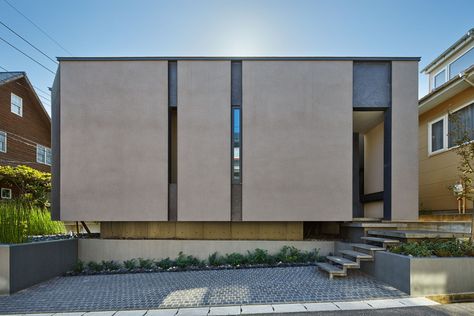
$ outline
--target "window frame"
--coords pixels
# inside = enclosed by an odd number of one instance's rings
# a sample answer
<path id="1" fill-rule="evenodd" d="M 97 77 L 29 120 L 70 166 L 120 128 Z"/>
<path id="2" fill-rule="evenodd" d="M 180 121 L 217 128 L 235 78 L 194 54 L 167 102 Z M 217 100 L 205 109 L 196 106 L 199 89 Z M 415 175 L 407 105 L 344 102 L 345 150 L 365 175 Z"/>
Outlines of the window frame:
<path id="1" fill-rule="evenodd" d="M 0 199 L 11 200 L 12 198 L 12 189 L 10 188 L 1 188 L 0 191 Z M 4 197 L 3 194 L 5 192 L 9 192 L 9 197 Z"/>
<path id="2" fill-rule="evenodd" d="M 52 161 L 49 163 L 48 164 L 47 157 L 48 157 L 47 150 L 49 150 L 51 158 L 52 158 L 52 155 L 51 148 L 44 146 L 40 144 L 36 144 L 36 162 L 42 164 L 50 166 L 52 165 Z M 44 161 L 39 161 L 38 158 L 38 152 L 40 148 L 44 148 L 44 153 L 43 157 Z"/>
<path id="3" fill-rule="evenodd" d="M 428 156 L 436 155 L 437 154 L 448 151 L 459 146 L 456 145 L 449 148 L 449 116 L 459 111 L 468 106 L 474 105 L 474 101 L 469 101 L 457 107 L 445 114 L 436 118 L 428 123 Z M 442 120 L 444 120 L 443 127 L 443 131 L 444 135 L 443 140 L 443 148 L 433 152 L 432 149 L 432 140 L 431 135 L 432 129 L 432 125 Z M 470 141 L 474 141 L 474 139 Z"/>
<path id="4" fill-rule="evenodd" d="M 433 75 L 432 86 L 432 90 L 436 89 L 443 85 L 444 84 L 448 81 L 448 76 L 446 67 L 443 67 L 443 68 Z M 444 71 L 445 71 L 444 78 L 445 80 L 441 85 L 437 86 L 435 85 L 436 79 L 437 76 Z"/>
<path id="5" fill-rule="evenodd" d="M 445 114 L 444 116 L 438 117 L 432 121 L 428 122 L 428 156 L 431 156 L 448 150 L 448 132 L 447 134 L 448 128 L 448 115 L 450 114 Z M 443 144 L 442 148 L 439 149 L 434 151 L 432 149 L 432 126 L 441 121 L 443 121 Z"/>
<path id="6" fill-rule="evenodd" d="M 18 116 L 23 117 L 23 98 L 17 95 L 12 92 L 11 95 L 10 106 L 11 104 L 11 113 L 12 113 Z M 13 111 L 13 101 L 14 97 L 19 98 L 19 99 L 21 102 L 20 106 L 19 107 L 19 111 L 20 113 Z"/>
<path id="7" fill-rule="evenodd" d="M 453 78 L 457 75 L 462 72 L 462 71 L 456 74 L 451 78 L 449 78 L 449 73 L 451 65 L 452 64 L 461 58 L 469 52 L 474 49 L 474 46 L 465 51 L 465 52 L 460 55 L 455 59 L 449 63 L 446 67 L 447 73 L 446 71 L 447 79 L 449 80 Z"/>
<path id="8" fill-rule="evenodd" d="M 0 147 L 0 152 L 3 153 L 7 153 L 7 141 L 8 135 L 7 137 L 7 132 L 3 131 L 0 131 L 0 134 L 3 134 L 5 139 L 5 144 L 4 149 L 3 151 Z"/>

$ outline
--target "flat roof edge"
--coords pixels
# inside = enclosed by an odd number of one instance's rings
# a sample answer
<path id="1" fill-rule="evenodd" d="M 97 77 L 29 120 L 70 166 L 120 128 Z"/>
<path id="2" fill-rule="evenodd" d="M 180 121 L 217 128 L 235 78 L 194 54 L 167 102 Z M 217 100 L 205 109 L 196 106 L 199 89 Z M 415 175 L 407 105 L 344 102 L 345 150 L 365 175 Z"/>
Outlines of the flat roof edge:
<path id="1" fill-rule="evenodd" d="M 420 57 L 347 57 L 293 57 L 218 57 L 220 56 L 212 57 L 172 57 L 174 56 L 166 57 L 150 57 L 145 56 L 141 57 L 57 57 L 57 61 L 148 61 L 171 60 L 236 60 L 259 61 L 302 61 L 369 61 L 420 61 Z"/>

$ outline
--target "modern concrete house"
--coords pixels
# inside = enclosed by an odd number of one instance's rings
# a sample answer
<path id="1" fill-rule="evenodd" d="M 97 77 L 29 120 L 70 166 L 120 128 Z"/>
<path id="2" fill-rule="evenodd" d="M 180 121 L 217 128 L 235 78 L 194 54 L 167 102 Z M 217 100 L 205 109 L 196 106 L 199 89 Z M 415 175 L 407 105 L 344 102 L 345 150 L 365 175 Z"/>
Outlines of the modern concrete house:
<path id="1" fill-rule="evenodd" d="M 310 229 L 364 217 L 392 220 L 412 220 L 418 217 L 418 150 L 417 135 L 418 57 L 245 57 L 241 58 L 209 57 L 59 57 L 60 64 L 53 88 L 53 217 L 65 221 L 100 221 L 102 238 L 301 240 Z"/>
<path id="2" fill-rule="evenodd" d="M 458 202 L 456 196 L 447 188 L 459 181 L 458 170 L 458 157 L 452 149 L 455 145 L 453 138 L 453 130 L 456 126 L 449 120 L 452 115 L 457 115 L 467 129 L 474 130 L 474 29 L 472 29 L 463 36 L 422 70 L 429 78 L 429 93 L 419 100 L 419 121 L 420 195 L 420 209 L 426 211 L 437 211 L 454 210 L 458 208 Z M 468 200 L 466 207 L 472 209 L 472 204 Z"/>

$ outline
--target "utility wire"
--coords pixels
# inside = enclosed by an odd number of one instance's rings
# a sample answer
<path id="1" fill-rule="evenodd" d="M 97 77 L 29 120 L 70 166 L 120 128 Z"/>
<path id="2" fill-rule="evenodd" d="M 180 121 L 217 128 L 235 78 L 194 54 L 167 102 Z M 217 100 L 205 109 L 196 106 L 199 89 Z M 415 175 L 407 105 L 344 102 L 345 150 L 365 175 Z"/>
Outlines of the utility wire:
<path id="1" fill-rule="evenodd" d="M 32 86 L 36 89 L 46 94 L 46 97 L 41 95 L 42 94 L 37 93 L 38 97 L 40 97 L 49 102 L 51 102 L 50 101 L 48 93 L 44 92 L 45 91 L 35 86 Z M 30 89 L 29 88 L 29 87 L 24 86 L 24 85 L 17 81 L 15 81 L 15 83 L 24 88 Z M 0 65 L 0 69 L 2 69 L 6 71 L 7 72 L 11 72 L 5 68 L 4 67 Z M 47 103 L 43 101 L 41 102 L 44 103 L 47 105 L 51 106 L 52 105 Z"/>
<path id="2" fill-rule="evenodd" d="M 6 25 L 4 22 L 0 21 L 0 24 L 4 26 L 6 28 L 11 32 L 20 38 L 25 42 L 35 49 L 37 51 L 54 63 L 57 64 L 58 64 L 55 60 L 51 58 L 45 53 L 30 42 L 22 36 Z"/>
<path id="3" fill-rule="evenodd" d="M 55 73 L 54 71 L 45 66 L 41 63 L 21 50 L 9 42 L 4 39 L 5 38 L 0 37 L 0 41 L 1 40 L 19 52 L 33 61 L 54 75 Z"/>
<path id="4" fill-rule="evenodd" d="M 34 26 L 42 33 L 47 37 L 59 47 L 64 51 L 70 55 L 73 55 L 57 41 L 52 37 L 45 31 L 40 27 L 24 14 L 20 11 L 8 1 L 6 0 L 3 1 L 8 5 L 27 20 Z"/>

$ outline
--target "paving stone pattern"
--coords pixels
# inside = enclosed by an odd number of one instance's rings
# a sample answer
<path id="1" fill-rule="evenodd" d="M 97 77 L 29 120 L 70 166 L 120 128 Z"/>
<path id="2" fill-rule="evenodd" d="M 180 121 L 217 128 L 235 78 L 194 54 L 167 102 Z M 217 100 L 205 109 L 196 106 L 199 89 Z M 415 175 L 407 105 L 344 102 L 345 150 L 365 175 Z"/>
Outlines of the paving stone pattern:
<path id="1" fill-rule="evenodd" d="M 178 272 L 62 277 L 51 280 L 9 296 L 0 296 L 0 313 L 58 312 L 145 309 L 252 304 L 272 304 L 298 302 L 315 302 L 357 300 L 403 297 L 407 295 L 358 271 L 351 271 L 347 278 L 329 280 L 326 274 L 317 271 L 315 267 L 288 267 L 284 268 L 272 268 Z"/>

